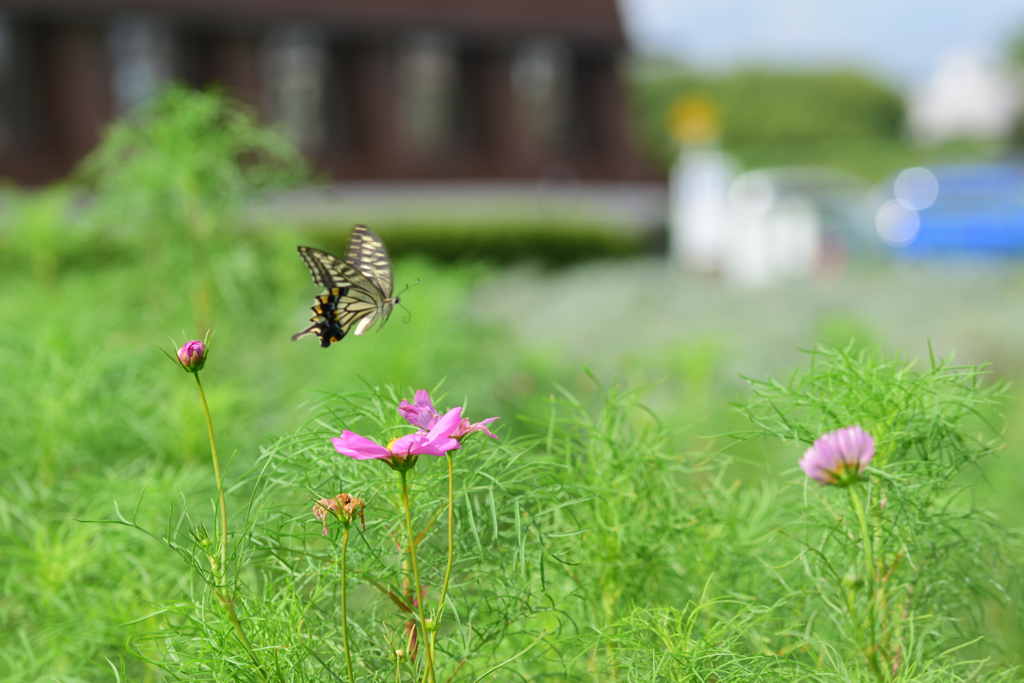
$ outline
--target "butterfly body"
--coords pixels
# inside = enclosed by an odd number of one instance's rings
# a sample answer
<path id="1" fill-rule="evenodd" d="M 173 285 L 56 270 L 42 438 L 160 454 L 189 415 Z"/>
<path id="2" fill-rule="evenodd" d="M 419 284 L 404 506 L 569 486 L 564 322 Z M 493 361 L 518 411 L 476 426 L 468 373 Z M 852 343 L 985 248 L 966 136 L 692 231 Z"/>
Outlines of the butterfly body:
<path id="1" fill-rule="evenodd" d="M 355 325 L 354 334 L 361 335 L 378 322 L 384 324 L 400 298 L 392 296 L 393 282 L 390 260 L 382 241 L 373 231 L 363 226 L 355 226 L 344 261 L 318 249 L 299 246 L 298 251 L 309 269 L 314 282 L 326 288 L 325 292 L 317 296 L 313 307 L 312 325 L 292 337 L 293 341 L 308 334 L 315 334 L 326 349 L 332 342 L 340 341 Z"/>

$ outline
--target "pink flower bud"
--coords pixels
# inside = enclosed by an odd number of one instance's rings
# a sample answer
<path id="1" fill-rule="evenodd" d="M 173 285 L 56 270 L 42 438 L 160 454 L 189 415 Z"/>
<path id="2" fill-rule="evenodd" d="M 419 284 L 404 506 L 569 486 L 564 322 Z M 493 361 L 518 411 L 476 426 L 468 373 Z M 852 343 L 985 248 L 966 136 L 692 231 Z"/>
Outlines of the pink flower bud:
<path id="1" fill-rule="evenodd" d="M 177 352 L 178 360 L 182 368 L 188 372 L 195 373 L 203 369 L 207 358 L 207 346 L 203 341 L 193 340 L 185 343 Z"/>

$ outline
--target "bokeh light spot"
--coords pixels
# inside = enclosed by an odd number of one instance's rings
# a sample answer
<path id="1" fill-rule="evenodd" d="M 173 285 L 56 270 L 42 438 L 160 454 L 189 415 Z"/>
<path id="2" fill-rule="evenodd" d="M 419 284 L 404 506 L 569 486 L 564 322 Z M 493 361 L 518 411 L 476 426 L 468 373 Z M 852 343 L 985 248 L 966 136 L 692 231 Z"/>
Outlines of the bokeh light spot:
<path id="1" fill-rule="evenodd" d="M 882 205 L 876 214 L 876 228 L 883 241 L 892 246 L 902 247 L 911 244 L 917 236 L 920 228 L 920 218 L 917 211 L 904 205 L 900 200 L 892 200 Z"/>
<path id="2" fill-rule="evenodd" d="M 917 167 L 907 169 L 900 173 L 893 186 L 895 197 L 905 208 L 919 211 L 927 208 L 936 200 L 939 189 L 939 184 L 934 174 L 926 168 Z"/>

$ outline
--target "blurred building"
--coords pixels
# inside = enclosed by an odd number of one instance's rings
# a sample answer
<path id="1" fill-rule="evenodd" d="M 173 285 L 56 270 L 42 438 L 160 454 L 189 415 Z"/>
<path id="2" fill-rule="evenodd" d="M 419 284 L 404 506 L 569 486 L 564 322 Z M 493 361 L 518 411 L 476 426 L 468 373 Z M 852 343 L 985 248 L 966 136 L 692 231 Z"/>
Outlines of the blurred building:
<path id="1" fill-rule="evenodd" d="M 737 161 L 719 150 L 711 149 L 683 153 L 670 178 L 671 214 L 670 248 L 674 257 L 690 270 L 721 275 L 727 281 L 756 288 L 785 280 L 798 280 L 843 269 L 849 254 L 873 248 L 876 239 L 871 228 L 871 217 L 864 202 L 868 187 L 858 178 L 834 169 L 818 167 L 776 167 L 740 173 Z"/>
<path id="2" fill-rule="evenodd" d="M 909 97 L 906 122 L 914 138 L 925 143 L 935 143 L 950 139 L 965 138 L 999 140 L 1009 136 L 1021 107 L 1022 100 L 1019 82 L 1007 71 L 989 63 L 973 52 L 960 49 L 947 55 L 938 65 L 929 80 Z"/>
<path id="3" fill-rule="evenodd" d="M 215 84 L 258 108 L 265 120 L 279 123 L 321 169 L 337 180 L 530 179 L 617 181 L 655 179 L 659 176 L 638 157 L 628 134 L 625 101 L 616 66 L 625 46 L 615 0 L 0 0 L 0 175 L 27 183 L 45 182 L 66 174 L 95 144 L 106 122 L 148 97 L 171 78 L 199 87 Z"/>

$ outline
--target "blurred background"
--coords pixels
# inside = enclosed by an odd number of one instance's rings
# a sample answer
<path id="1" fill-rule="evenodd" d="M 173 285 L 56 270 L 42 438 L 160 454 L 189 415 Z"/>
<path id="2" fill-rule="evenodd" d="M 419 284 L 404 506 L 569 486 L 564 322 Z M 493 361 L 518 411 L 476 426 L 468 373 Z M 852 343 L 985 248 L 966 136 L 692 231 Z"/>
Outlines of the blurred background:
<path id="1" fill-rule="evenodd" d="M 432 306 L 453 335 L 472 328 L 492 336 L 504 368 L 475 375 L 480 401 L 514 413 L 558 382 L 583 386 L 582 367 L 635 384 L 667 378 L 651 399 L 682 419 L 718 431 L 710 404 L 745 392 L 741 377 L 789 371 L 815 343 L 874 345 L 915 358 L 954 353 L 960 362 L 992 362 L 993 377 L 1017 377 L 1024 331 L 1024 10 L 1005 0 L 936 7 L 919 0 L 826 7 L 809 0 L 702 2 L 656 0 L 330 1 L 218 0 L 1 0 L 0 5 L 0 174 L 8 180 L 0 198 L 0 284 L 4 296 L 69 335 L 66 315 L 87 313 L 99 279 L 123 277 L 120 291 L 168 298 L 172 282 L 189 294 L 157 311 L 167 323 L 132 340 L 134 350 L 173 331 L 232 325 L 239 330 L 280 319 L 275 340 L 302 326 L 312 289 L 292 249 L 297 241 L 341 251 L 352 223 L 367 223 L 383 236 L 396 260 L 397 282 L 423 281 L 408 297 L 414 327 Z M 281 367 L 326 364 L 371 382 L 428 383 L 453 372 L 444 366 L 409 371 L 359 366 L 360 354 L 390 354 L 411 335 L 399 325 L 371 339 L 347 340 L 335 353 L 286 344 L 249 349 L 281 356 Z M 296 402 L 304 391 L 340 384 L 329 371 L 305 385 L 297 369 L 271 403 Z M 87 279 L 62 296 L 83 298 L 82 307 L 55 305 L 54 292 L 73 276 Z M 9 312 L 12 335 L 26 322 Z"/>
<path id="2" fill-rule="evenodd" d="M 805 0 L 702 2 L 658 0 L 300 0 L 1 0 L 0 10 L 0 286 L 9 340 L 44 340 L 30 325 L 47 325 L 62 343 L 111 323 L 96 307 L 119 305 L 124 347 L 137 354 L 184 328 L 190 337 L 214 326 L 224 343 L 282 369 L 265 402 L 266 431 L 287 430 L 299 419 L 271 411 L 355 378 L 419 386 L 448 376 L 456 392 L 513 415 L 549 393 L 553 381 L 591 392 L 584 364 L 608 381 L 658 382 L 651 401 L 700 433 L 716 433 L 728 420 L 727 402 L 746 391 L 742 376 L 788 373 L 816 343 L 875 345 L 913 359 L 956 354 L 957 362 L 992 363 L 992 377 L 1016 378 L 1024 365 L 1024 9 L 1006 0 L 937 7 L 921 0 L 830 6 Z M 296 242 L 341 251 L 354 223 L 366 223 L 382 235 L 394 257 L 398 285 L 421 281 L 408 295 L 410 326 L 435 325 L 439 355 L 464 360 L 465 372 L 400 349 L 422 333 L 395 323 L 382 335 L 350 340 L 330 351 L 280 342 L 304 325 L 313 288 L 293 250 Z"/>
<path id="3" fill-rule="evenodd" d="M 0 454 L 13 483 L 3 486 L 0 522 L 18 576 L 42 597 L 30 606 L 0 601 L 5 634 L 34 623 L 29 650 L 9 680 L 30 680 L 26 671 L 78 670 L 67 643 L 98 659 L 122 647 L 121 624 L 145 612 L 146 586 L 110 586 L 82 552 L 109 541 L 69 518 L 107 517 L 112 496 L 133 500 L 147 480 L 155 508 L 181 490 L 209 493 L 201 416 L 190 385 L 156 350 L 171 335 L 217 331 L 206 384 L 225 450 L 250 464 L 268 435 L 289 433 L 302 423 L 318 391 L 344 392 L 388 382 L 412 389 L 440 385 L 452 402 L 469 401 L 474 415 L 502 415 L 510 434 L 542 432 L 543 402 L 560 386 L 596 402 L 599 393 L 584 366 L 605 383 L 649 384 L 649 400 L 663 420 L 688 427 L 680 452 L 716 450 L 724 439 L 704 438 L 741 425 L 728 404 L 748 392 L 742 377 L 788 376 L 816 343 L 871 346 L 923 363 L 955 352 L 956 363 L 991 363 L 991 379 L 1019 380 L 1024 364 L 1024 7 L 1010 0 L 817 2 L 797 0 L 0 0 L 0 319 Z M 305 326 L 316 289 L 294 249 L 300 243 L 340 252 L 354 223 L 366 223 L 383 237 L 394 258 L 397 287 L 416 282 L 384 331 L 321 349 L 309 338 L 293 345 L 289 336 Z M 1005 522 L 1022 522 L 1024 405 L 1012 387 L 1003 415 L 991 416 L 1010 447 L 978 492 L 1001 502 Z M 748 481 L 795 470 L 793 444 L 747 446 L 736 475 Z"/>
<path id="4" fill-rule="evenodd" d="M 1024 21 L 1024 10 L 1005 0 L 938 9 L 915 0 L 827 8 L 809 1 L 712 3 L 635 0 L 288 2 L 127 0 L 2 0 L 0 16 L 0 174 L 19 188 L 63 184 L 90 191 L 97 181 L 79 166 L 115 119 L 140 110 L 172 82 L 215 91 L 244 104 L 303 153 L 313 171 L 304 181 L 242 197 L 246 209 L 234 223 L 255 231 L 298 229 L 323 246 L 341 246 L 352 223 L 367 223 L 384 236 L 394 254 L 418 253 L 449 262 L 500 264 L 472 309 L 491 322 L 509 327 L 528 345 L 592 349 L 587 361 L 612 366 L 683 341 L 723 348 L 726 377 L 787 367 L 828 330 L 920 354 L 929 339 L 940 355 L 957 349 L 964 361 L 994 360 L 999 371 L 1013 372 L 1020 339 L 1013 307 L 1018 257 L 1024 244 Z M 726 314 L 749 304 L 751 315 Z"/>

